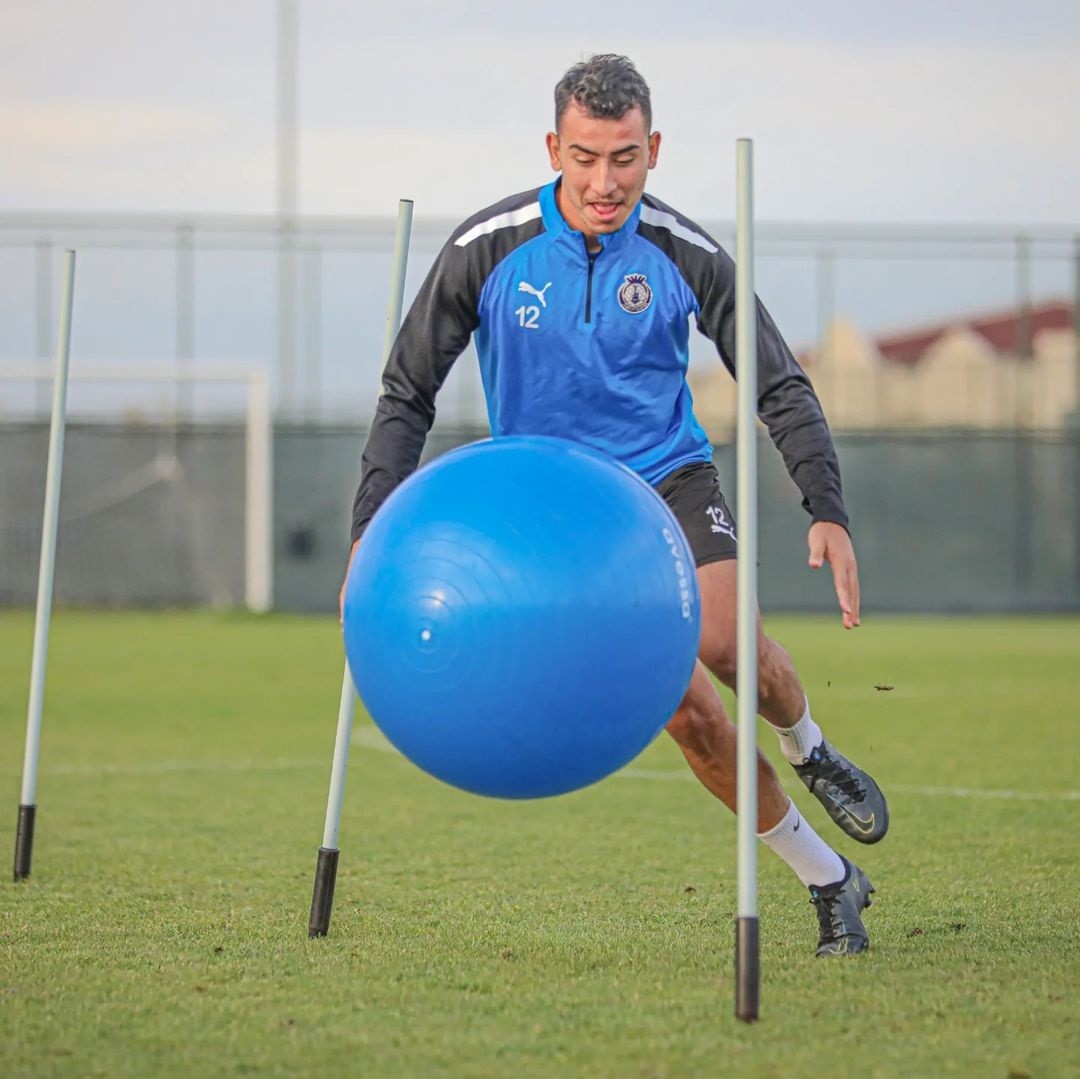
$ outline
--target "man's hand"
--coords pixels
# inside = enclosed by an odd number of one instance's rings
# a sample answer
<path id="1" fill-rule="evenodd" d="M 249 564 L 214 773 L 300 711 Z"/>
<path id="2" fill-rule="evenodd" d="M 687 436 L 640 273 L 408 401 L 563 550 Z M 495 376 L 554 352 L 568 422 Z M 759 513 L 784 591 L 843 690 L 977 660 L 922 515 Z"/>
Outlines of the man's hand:
<path id="1" fill-rule="evenodd" d="M 359 539 L 353 543 L 349 556 L 344 579 L 339 592 L 339 622 L 343 623 L 343 617 L 344 603 L 348 573 L 360 543 Z"/>
<path id="2" fill-rule="evenodd" d="M 812 569 L 819 569 L 827 560 L 832 570 L 836 594 L 843 617 L 844 628 L 849 629 L 860 625 L 860 597 L 857 564 L 850 536 L 843 526 L 832 522 L 814 522 L 808 533 L 809 564 Z"/>

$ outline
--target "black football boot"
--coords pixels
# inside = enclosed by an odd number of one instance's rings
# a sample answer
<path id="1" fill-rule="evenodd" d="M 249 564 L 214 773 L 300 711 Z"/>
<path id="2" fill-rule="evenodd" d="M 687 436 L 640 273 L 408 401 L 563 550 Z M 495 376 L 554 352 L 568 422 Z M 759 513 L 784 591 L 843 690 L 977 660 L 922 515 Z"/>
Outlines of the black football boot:
<path id="1" fill-rule="evenodd" d="M 841 754 L 825 740 L 811 752 L 808 762 L 793 767 L 806 787 L 822 804 L 833 821 L 850 837 L 864 844 L 876 843 L 885 836 L 890 823 L 886 799 L 875 781 Z"/>
<path id="2" fill-rule="evenodd" d="M 875 891 L 865 873 L 857 866 L 840 856 L 847 873 L 841 881 L 823 886 L 810 886 L 809 891 L 818 916 L 820 931 L 816 956 L 823 957 L 858 954 L 869 948 L 869 938 L 861 917 L 861 912 L 872 904 L 871 896 Z"/>

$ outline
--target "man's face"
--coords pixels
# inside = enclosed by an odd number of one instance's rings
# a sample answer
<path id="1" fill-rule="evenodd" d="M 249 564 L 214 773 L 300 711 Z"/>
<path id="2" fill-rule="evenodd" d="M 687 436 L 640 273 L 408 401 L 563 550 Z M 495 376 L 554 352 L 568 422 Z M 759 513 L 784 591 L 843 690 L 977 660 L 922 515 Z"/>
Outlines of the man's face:
<path id="1" fill-rule="evenodd" d="M 558 206 L 569 226 L 591 238 L 616 231 L 626 222 L 643 194 L 648 170 L 655 167 L 661 138 L 659 132 L 649 133 L 641 109 L 636 107 L 619 120 L 591 117 L 572 100 L 558 122 L 558 131 L 546 135 L 552 169 L 562 172 L 563 178 L 558 190 Z"/>

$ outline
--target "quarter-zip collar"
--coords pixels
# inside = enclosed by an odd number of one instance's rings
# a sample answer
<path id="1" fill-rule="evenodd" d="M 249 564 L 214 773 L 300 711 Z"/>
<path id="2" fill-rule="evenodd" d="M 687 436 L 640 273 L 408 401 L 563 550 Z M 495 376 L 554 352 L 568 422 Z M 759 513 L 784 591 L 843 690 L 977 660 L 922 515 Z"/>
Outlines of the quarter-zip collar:
<path id="1" fill-rule="evenodd" d="M 543 221 L 546 231 L 566 242 L 577 251 L 583 262 L 588 262 L 588 254 L 583 233 L 570 228 L 558 207 L 556 195 L 561 176 L 551 183 L 540 189 L 539 198 Z M 600 234 L 597 238 L 601 246 L 601 252 L 614 251 L 625 245 L 636 232 L 641 210 L 640 199 L 621 229 L 612 233 Z"/>

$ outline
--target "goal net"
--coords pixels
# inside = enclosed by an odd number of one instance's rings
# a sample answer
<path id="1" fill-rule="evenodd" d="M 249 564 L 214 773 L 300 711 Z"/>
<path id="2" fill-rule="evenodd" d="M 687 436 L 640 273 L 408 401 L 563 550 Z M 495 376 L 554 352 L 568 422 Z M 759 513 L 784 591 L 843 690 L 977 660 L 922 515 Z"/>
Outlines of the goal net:
<path id="1" fill-rule="evenodd" d="M 197 365 L 165 370 L 73 361 L 70 372 L 54 593 L 57 604 L 131 606 L 207 605 L 265 611 L 272 605 L 272 441 L 269 393 L 265 373 L 245 368 Z M 33 605 L 37 588 L 50 420 L 47 407 L 54 371 L 51 363 L 0 364 L 0 605 Z"/>

